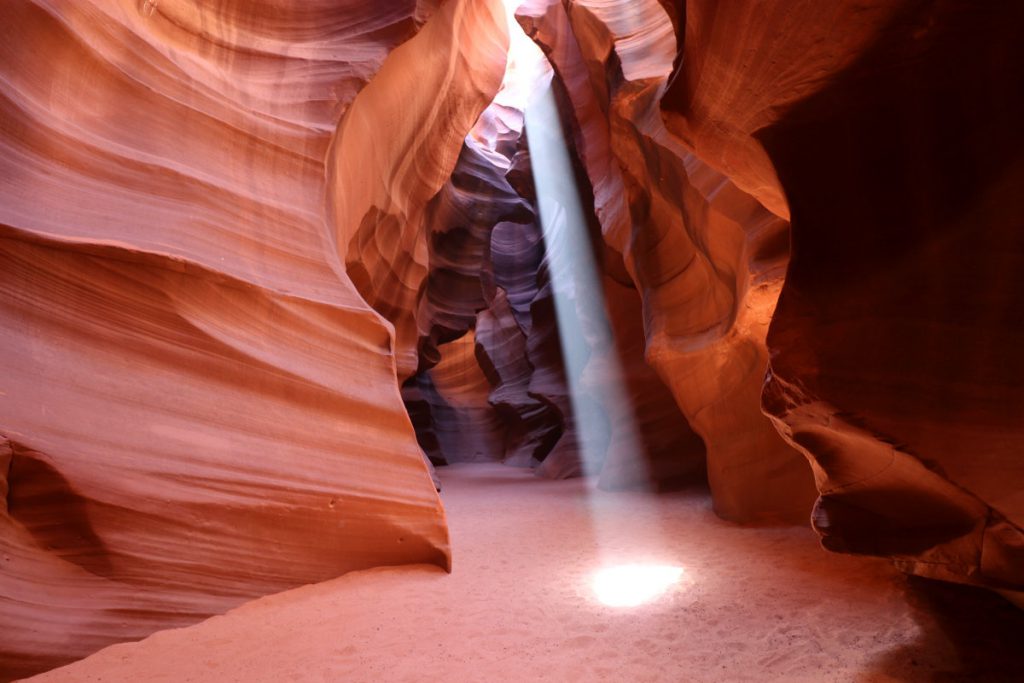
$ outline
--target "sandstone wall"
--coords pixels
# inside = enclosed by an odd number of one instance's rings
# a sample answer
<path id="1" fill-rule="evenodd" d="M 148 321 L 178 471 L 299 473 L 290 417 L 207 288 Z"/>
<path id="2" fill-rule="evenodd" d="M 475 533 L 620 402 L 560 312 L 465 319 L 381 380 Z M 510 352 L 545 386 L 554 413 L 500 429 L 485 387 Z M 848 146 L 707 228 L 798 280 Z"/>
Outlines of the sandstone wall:
<path id="1" fill-rule="evenodd" d="M 499 4 L 452 0 L 421 29 L 434 4 L 264 0 L 252 3 L 18 0 L 0 7 L 0 282 L 0 546 L 0 668 L 7 677 L 65 663 L 112 642 L 143 637 L 156 629 L 186 625 L 260 595 L 375 565 L 420 562 L 449 565 L 446 523 L 398 390 L 394 328 L 366 303 L 344 270 L 347 239 L 359 229 L 326 212 L 328 195 L 337 199 L 338 173 L 327 183 L 329 150 L 350 141 L 344 134 L 378 105 L 379 95 L 363 88 L 379 71 L 385 113 L 397 119 L 396 103 L 417 126 L 426 118 L 409 110 L 408 86 L 387 80 L 416 62 L 421 83 L 435 77 L 428 104 L 438 108 L 418 147 L 349 151 L 366 181 L 392 176 L 406 211 L 415 216 L 445 179 L 472 123 L 494 95 L 504 66 L 505 21 Z M 472 78 L 451 72 L 456 63 L 472 64 Z"/>

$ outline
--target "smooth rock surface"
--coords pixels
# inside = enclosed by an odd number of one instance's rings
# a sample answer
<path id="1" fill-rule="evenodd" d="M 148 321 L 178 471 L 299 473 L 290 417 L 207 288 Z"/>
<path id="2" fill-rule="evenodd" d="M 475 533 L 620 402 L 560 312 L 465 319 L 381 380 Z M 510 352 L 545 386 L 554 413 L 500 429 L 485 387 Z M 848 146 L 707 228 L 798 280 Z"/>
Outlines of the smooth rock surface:
<path id="1" fill-rule="evenodd" d="M 595 213 L 613 265 L 607 270 L 641 295 L 645 357 L 672 393 L 680 411 L 707 447 L 707 470 L 717 511 L 728 519 L 752 522 L 805 520 L 814 498 L 810 470 L 800 454 L 783 440 L 760 410 L 760 393 L 767 362 L 765 338 L 786 265 L 786 224 L 693 155 L 661 122 L 659 104 L 672 68 L 673 53 L 662 44 L 674 42 L 670 19 L 658 2 L 576 3 L 568 14 L 559 3 L 536 1 L 519 10 L 525 30 L 544 47 L 564 87 L 573 122 L 574 143 L 593 190 Z"/>
<path id="2" fill-rule="evenodd" d="M 402 80 L 413 62 L 419 84 L 435 79 L 423 107 L 440 107 L 428 131 L 419 116 L 407 119 L 424 147 L 381 157 L 355 150 L 347 157 L 365 172 L 376 162 L 406 165 L 400 189 L 404 209 L 416 215 L 447 177 L 464 136 L 496 91 L 504 65 L 505 19 L 499 3 L 453 1 L 433 14 L 433 3 L 289 2 L 284 0 L 199 6 L 186 0 L 79 2 L 18 0 L 0 8 L 5 37 L 0 46 L 0 424 L 4 470 L 0 528 L 0 668 L 6 678 L 67 662 L 113 642 L 196 621 L 254 597 L 370 566 L 424 561 L 444 567 L 450 562 L 445 519 L 398 392 L 394 328 L 364 301 L 344 270 L 347 239 L 359 228 L 327 215 L 329 149 L 343 115 L 349 129 L 375 109 L 375 93 L 353 100 L 379 70 L 382 90 L 410 105 Z M 455 79 L 448 70 L 451 58 L 473 67 Z"/>
<path id="3" fill-rule="evenodd" d="M 527 0 L 518 17 L 547 60 L 520 54 L 500 0 L 11 0 L 0 6 L 0 678 L 38 672 L 109 645 L 202 620 L 258 596 L 384 564 L 452 562 L 444 514 L 427 459 L 437 464 L 483 459 L 532 469 L 553 480 L 583 473 L 580 444 L 596 445 L 600 485 L 609 489 L 671 489 L 698 480 L 706 470 L 715 512 L 731 521 L 807 523 L 829 550 L 879 556 L 926 576 L 1019 593 L 1024 588 L 1024 9 L 1012 0 Z M 537 675 L 602 678 L 625 668 L 711 676 L 771 671 L 788 680 L 822 680 L 827 662 L 848 656 L 832 676 L 919 674 L 889 655 L 916 651 L 892 574 L 876 561 L 819 556 L 796 530 L 761 531 L 762 536 L 709 520 L 708 549 L 686 546 L 699 575 L 724 596 L 729 578 L 753 581 L 755 589 L 715 603 L 716 632 L 687 596 L 643 628 L 645 638 L 605 618 L 559 575 L 558 543 L 578 543 L 576 559 L 641 539 L 644 552 L 678 551 L 679 533 L 656 537 L 631 529 L 632 516 L 670 530 L 697 509 L 679 499 L 612 498 L 575 484 L 535 483 L 522 502 L 511 491 L 475 487 L 456 470 L 469 511 L 516 511 L 555 496 L 529 533 L 545 535 L 547 546 L 530 555 L 508 534 L 528 533 L 473 522 L 472 577 L 441 585 L 437 574 L 385 570 L 348 579 L 357 587 L 354 611 L 379 579 L 410 615 L 409 604 L 442 616 L 434 630 L 392 622 L 382 653 L 465 646 L 444 629 L 457 590 L 470 590 L 487 661 L 471 658 L 443 669 L 453 676 L 500 670 L 502 653 L 553 649 L 550 632 L 567 635 L 562 649 L 600 652 L 578 668 L 543 657 Z M 523 113 L 533 90 L 552 81 L 591 245 L 542 227 Z M 772 591 L 814 613 L 819 629 L 766 621 Z M 521 580 L 498 590 L 482 556 L 495 538 Z M 309 609 L 282 618 L 295 626 L 293 656 L 318 642 Z M 737 574 L 732 568 L 759 556 L 798 567 L 778 576 Z M 349 653 L 326 664 L 331 672 L 375 672 L 379 663 Z M 569 258 L 592 246 L 599 282 L 586 283 Z M 929 673 L 959 675 L 956 661 L 927 648 Z M 364 621 L 331 632 L 380 647 Z M 683 632 L 705 649 L 666 665 Z M 716 667 L 723 643 L 738 628 L 757 642 L 727 640 L 736 663 Z M 235 617 L 147 642 L 176 643 Z M 204 661 L 184 646 L 173 665 L 184 672 Z M 494 617 L 512 601 L 526 630 Z M 492 484 L 519 484 L 522 472 L 494 470 Z M 826 617 L 841 609 L 850 620 L 839 637 Z M 942 631 L 941 619 L 920 621 L 919 635 Z M 878 643 L 868 629 L 896 614 Z M 259 631 L 259 650 L 286 675 Z M 714 541 L 745 538 L 716 556 Z M 737 605 L 766 610 L 737 621 Z M 775 654 L 795 639 L 802 646 L 780 660 Z M 975 663 L 987 681 L 1005 672 Z M 544 604 L 559 605 L 554 628 Z"/>

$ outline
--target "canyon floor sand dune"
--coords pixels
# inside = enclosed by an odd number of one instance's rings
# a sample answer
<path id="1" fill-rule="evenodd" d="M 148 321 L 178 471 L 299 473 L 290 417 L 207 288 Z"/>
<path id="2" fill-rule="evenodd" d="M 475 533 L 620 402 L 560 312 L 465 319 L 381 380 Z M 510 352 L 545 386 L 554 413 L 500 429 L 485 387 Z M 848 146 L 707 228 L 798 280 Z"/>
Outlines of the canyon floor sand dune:
<path id="1" fill-rule="evenodd" d="M 424 566 L 373 569 L 264 598 L 192 627 L 158 633 L 140 642 L 112 646 L 82 661 L 32 679 L 36 681 L 673 681 L 1018 681 L 1024 657 L 1013 642 L 1024 630 L 1024 615 L 989 593 L 902 576 L 886 561 L 823 552 L 809 528 L 748 529 L 715 518 L 705 491 L 661 495 L 600 492 L 582 480 L 546 481 L 514 468 L 473 464 L 440 469 L 456 555 L 452 575 Z M 650 602 L 632 607 L 605 606 L 595 596 L 593 578 L 599 568 L 626 564 L 680 567 L 679 580 Z"/>

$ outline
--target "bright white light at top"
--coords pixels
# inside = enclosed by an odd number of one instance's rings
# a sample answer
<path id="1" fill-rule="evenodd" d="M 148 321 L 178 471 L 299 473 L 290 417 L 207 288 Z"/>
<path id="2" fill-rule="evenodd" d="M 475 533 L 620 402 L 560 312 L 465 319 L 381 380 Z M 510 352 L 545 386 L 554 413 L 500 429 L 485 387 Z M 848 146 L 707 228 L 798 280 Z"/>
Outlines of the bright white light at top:
<path id="1" fill-rule="evenodd" d="M 553 70 L 539 47 L 523 31 L 515 17 L 515 11 L 522 4 L 522 0 L 504 0 L 510 40 L 507 69 L 501 88 L 494 101 L 498 104 L 515 108 L 523 112 L 537 92 L 551 80 Z"/>
<path id="2" fill-rule="evenodd" d="M 650 602 L 664 593 L 681 579 L 683 572 L 682 567 L 667 565 L 628 564 L 604 568 L 596 572 L 593 577 L 593 589 L 599 601 L 607 606 L 618 607 L 631 607 Z"/>

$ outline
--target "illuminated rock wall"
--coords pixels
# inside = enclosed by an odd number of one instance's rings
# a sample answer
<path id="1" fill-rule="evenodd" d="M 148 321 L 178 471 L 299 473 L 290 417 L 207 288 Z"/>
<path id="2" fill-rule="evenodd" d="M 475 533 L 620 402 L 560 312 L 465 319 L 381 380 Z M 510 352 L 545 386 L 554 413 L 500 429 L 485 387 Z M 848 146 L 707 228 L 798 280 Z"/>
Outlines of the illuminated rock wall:
<path id="1" fill-rule="evenodd" d="M 576 3 L 568 14 L 559 3 L 535 2 L 521 11 L 524 28 L 544 47 L 564 85 L 575 122 L 575 144 L 593 189 L 595 209 L 605 242 L 624 284 L 638 293 L 642 308 L 646 358 L 673 394 L 680 410 L 706 445 L 708 476 L 718 514 L 737 521 L 805 520 L 814 495 L 810 472 L 801 454 L 785 443 L 760 410 L 760 393 L 768 358 L 764 339 L 782 280 L 787 257 L 787 225 L 695 156 L 664 128 L 658 106 L 675 58 L 673 25 L 658 3 Z"/>
<path id="2" fill-rule="evenodd" d="M 925 575 L 998 587 L 1024 587 L 1024 461 L 1020 456 L 1024 373 L 1017 359 L 1024 315 L 1013 293 L 1021 291 L 1022 136 L 1024 49 L 1011 32 L 1023 17 L 1019 3 L 815 2 L 721 3 L 699 0 L 686 3 L 682 67 L 662 103 L 668 130 L 776 214 L 792 220 L 792 259 L 767 341 L 772 359 L 763 405 L 783 435 L 809 458 L 820 493 L 812 521 L 829 549 L 894 557 L 904 569 Z"/>
<path id="3" fill-rule="evenodd" d="M 1020 4 L 864 0 L 599 0 L 528 0 L 519 21 L 548 57 L 599 265 L 608 322 L 582 320 L 585 338 L 560 338 L 554 306 L 578 295 L 555 284 L 552 253 L 575 247 L 539 229 L 521 106 L 508 75 L 509 34 L 499 0 L 330 0 L 197 3 L 190 0 L 11 0 L 0 12 L 0 279 L 0 669 L 14 676 L 77 658 L 108 644 L 195 621 L 260 595 L 381 563 L 450 563 L 444 515 L 424 461 L 502 460 L 554 478 L 579 474 L 582 436 L 602 443 L 601 486 L 662 489 L 691 481 L 705 467 L 718 514 L 745 523 L 811 519 L 828 549 L 893 557 L 909 572 L 1003 588 L 1024 588 L 1024 439 L 1023 288 L 1024 46 L 1014 32 L 1024 19 Z M 579 434 L 567 388 L 571 379 L 587 388 L 577 410 L 597 411 L 608 427 L 601 435 Z M 586 356 L 567 378 L 563 347 Z M 626 401 L 609 400 L 614 379 L 624 381 Z"/>
<path id="4" fill-rule="evenodd" d="M 793 455 L 806 457 L 819 495 L 812 520 L 828 549 L 893 557 L 909 572 L 1018 590 L 1024 581 L 1021 432 L 1024 379 L 1016 351 L 1021 342 L 1021 192 L 1024 47 L 1011 35 L 1023 12 L 1017 3 L 819 2 L 574 2 L 569 5 L 537 0 L 520 9 L 521 23 L 547 51 L 563 83 L 576 124 L 576 144 L 592 185 L 606 245 L 618 251 L 644 303 L 647 356 L 707 445 L 709 478 L 718 512 L 733 519 L 754 519 L 805 510 L 809 478 Z M 769 431 L 759 403 L 784 440 Z"/>
<path id="5" fill-rule="evenodd" d="M 412 2 L 274 1 L 198 5 L 185 0 L 76 2 L 17 0 L 0 7 L 5 36 L 0 47 L 0 473 L 0 671 L 11 677 L 82 657 L 106 644 L 197 621 L 251 598 L 364 567 L 415 562 L 449 565 L 446 523 L 402 403 L 395 371 L 403 335 L 366 304 L 346 274 L 343 257 L 367 210 L 339 200 L 338 187 L 350 188 L 385 213 L 394 207 L 381 196 L 399 197 L 404 214 L 417 216 L 451 172 L 463 138 L 496 91 L 504 68 L 507 32 L 500 3 L 451 1 L 430 18 Z M 329 149 L 350 148 L 359 123 L 387 118 L 407 120 L 389 127 L 390 151 L 363 132 L 349 157 L 358 162 L 361 184 L 344 178 Z M 399 88 L 404 115 L 378 93 Z M 425 95 L 410 98 L 410 64 Z M 377 93 L 363 87 L 376 74 Z"/>

